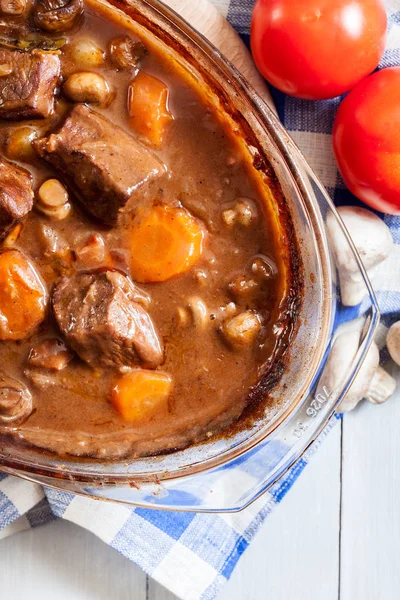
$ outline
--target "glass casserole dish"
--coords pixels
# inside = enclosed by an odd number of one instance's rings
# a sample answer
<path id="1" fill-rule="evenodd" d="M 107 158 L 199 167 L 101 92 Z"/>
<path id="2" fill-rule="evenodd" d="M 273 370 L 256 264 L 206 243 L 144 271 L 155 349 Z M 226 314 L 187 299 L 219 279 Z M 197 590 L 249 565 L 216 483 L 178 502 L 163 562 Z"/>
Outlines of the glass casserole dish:
<path id="1" fill-rule="evenodd" d="M 90 0 L 85 4 L 106 15 L 119 11 L 126 27 L 171 58 L 194 87 L 200 87 L 215 111 L 241 142 L 256 172 L 271 169 L 278 181 L 293 221 L 304 269 L 304 296 L 297 329 L 290 346 L 283 375 L 269 394 L 274 400 L 274 411 L 269 408 L 257 420 L 226 437 L 220 436 L 166 455 L 111 462 L 66 460 L 42 452 L 38 449 L 0 441 L 0 464 L 3 471 L 71 492 L 141 506 L 173 510 L 216 511 L 240 510 L 260 496 L 299 458 L 322 430 L 350 385 L 360 366 L 375 332 L 379 317 L 376 301 L 363 267 L 331 201 L 299 151 L 273 113 L 220 53 L 172 11 L 156 0 L 107 3 L 102 0 Z M 357 309 L 346 308 L 340 302 L 340 288 L 327 231 L 327 222 L 331 218 L 339 223 L 365 284 L 365 298 Z M 324 384 L 323 370 L 336 336 L 347 327 L 355 328 L 361 333 L 357 354 L 333 389 Z"/>

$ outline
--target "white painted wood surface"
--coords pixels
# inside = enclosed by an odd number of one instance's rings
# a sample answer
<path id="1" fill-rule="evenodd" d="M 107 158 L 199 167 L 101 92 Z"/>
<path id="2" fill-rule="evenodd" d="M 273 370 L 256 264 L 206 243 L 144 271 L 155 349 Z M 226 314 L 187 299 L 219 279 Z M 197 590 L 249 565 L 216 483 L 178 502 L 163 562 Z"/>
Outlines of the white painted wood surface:
<path id="1" fill-rule="evenodd" d="M 400 390 L 385 406 L 363 405 L 348 415 L 330 434 L 289 493 L 269 517 L 240 562 L 218 600 L 348 600 L 398 600 L 400 596 Z M 0 542 L 0 598 L 7 600 L 55 600 L 145 600 L 176 600 L 174 596 L 149 579 L 134 565 L 86 531 L 69 523 L 57 522 L 43 528 L 20 533 Z"/>

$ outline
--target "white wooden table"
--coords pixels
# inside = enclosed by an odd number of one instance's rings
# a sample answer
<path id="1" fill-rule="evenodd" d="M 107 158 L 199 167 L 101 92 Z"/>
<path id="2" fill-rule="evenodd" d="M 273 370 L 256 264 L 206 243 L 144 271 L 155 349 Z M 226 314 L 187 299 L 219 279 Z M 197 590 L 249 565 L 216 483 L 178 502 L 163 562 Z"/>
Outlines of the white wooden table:
<path id="1" fill-rule="evenodd" d="M 347 416 L 330 434 L 292 489 L 270 516 L 244 556 L 218 600 L 359 600 L 399 600 L 400 591 L 400 391 L 385 405 L 376 407 L 365 404 Z M 21 533 L 0 542 L 0 598 L 6 600 L 55 600 L 174 600 L 174 596 L 150 580 L 134 565 L 86 531 L 69 523 L 57 522 L 40 529 Z"/>

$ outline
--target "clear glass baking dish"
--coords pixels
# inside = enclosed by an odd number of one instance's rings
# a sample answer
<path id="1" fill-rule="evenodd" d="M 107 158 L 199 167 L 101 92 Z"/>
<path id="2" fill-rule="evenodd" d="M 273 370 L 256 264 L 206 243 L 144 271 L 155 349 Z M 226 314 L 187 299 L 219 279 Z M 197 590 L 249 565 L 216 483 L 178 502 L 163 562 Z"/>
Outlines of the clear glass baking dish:
<path id="1" fill-rule="evenodd" d="M 120 11 L 128 28 L 145 39 L 154 50 L 169 54 L 183 75 L 205 92 L 210 103 L 242 143 L 251 158 L 258 157 L 256 171 L 260 171 L 260 161 L 273 170 L 279 182 L 293 220 L 305 272 L 304 298 L 297 331 L 291 344 L 288 361 L 282 378 L 270 394 L 275 398 L 278 409 L 273 414 L 267 410 L 256 422 L 225 438 L 217 438 L 167 455 L 114 462 L 65 460 L 22 445 L 0 442 L 0 470 L 49 486 L 75 493 L 139 506 L 170 510 L 201 511 L 234 511 L 242 509 L 261 495 L 298 460 L 327 424 L 358 371 L 371 342 L 379 320 L 379 313 L 375 297 L 359 257 L 328 195 L 288 134 L 274 114 L 226 59 L 174 12 L 157 0 L 131 0 L 127 3 L 116 0 L 87 0 L 87 4 L 105 13 Z M 365 284 L 365 298 L 359 307 L 345 308 L 340 301 L 340 288 L 326 227 L 327 218 L 337 220 L 359 267 L 360 275 Z M 359 350 L 334 389 L 328 389 L 321 378 L 336 336 L 347 327 L 359 329 L 360 335 Z"/>

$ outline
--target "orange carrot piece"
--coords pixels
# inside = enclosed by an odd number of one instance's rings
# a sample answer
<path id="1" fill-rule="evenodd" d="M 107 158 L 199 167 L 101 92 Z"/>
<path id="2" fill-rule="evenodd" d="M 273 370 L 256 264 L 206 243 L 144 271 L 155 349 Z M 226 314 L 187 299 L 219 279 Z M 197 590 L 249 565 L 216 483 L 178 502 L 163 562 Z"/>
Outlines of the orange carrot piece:
<path id="1" fill-rule="evenodd" d="M 197 262 L 203 252 L 204 232 L 194 217 L 189 214 L 185 209 L 163 205 L 159 205 L 152 208 L 150 212 L 142 219 L 134 223 L 130 233 L 130 241 L 131 259 L 130 266 L 132 279 L 141 282 L 162 282 L 186 271 Z"/>
<path id="2" fill-rule="evenodd" d="M 15 340 L 22 339 L 30 335 L 38 324 L 44 319 L 47 300 L 47 293 L 32 263 L 18 250 L 8 250 L 0 253 L 0 340 Z"/>
<path id="3" fill-rule="evenodd" d="M 125 421 L 130 422 L 148 419 L 159 410 L 165 409 L 172 389 L 172 382 L 171 378 L 168 374 L 157 371 L 153 371 L 141 369 L 136 369 L 122 376 L 112 390 L 112 401 L 114 406 Z"/>
<path id="4" fill-rule="evenodd" d="M 168 108 L 168 99 L 169 91 L 167 86 L 163 82 L 147 73 L 141 71 L 136 77 L 130 85 L 128 91 L 128 108 L 131 126 L 142 139 L 151 146 L 159 147 L 162 143 L 166 127 L 173 117 Z"/>

